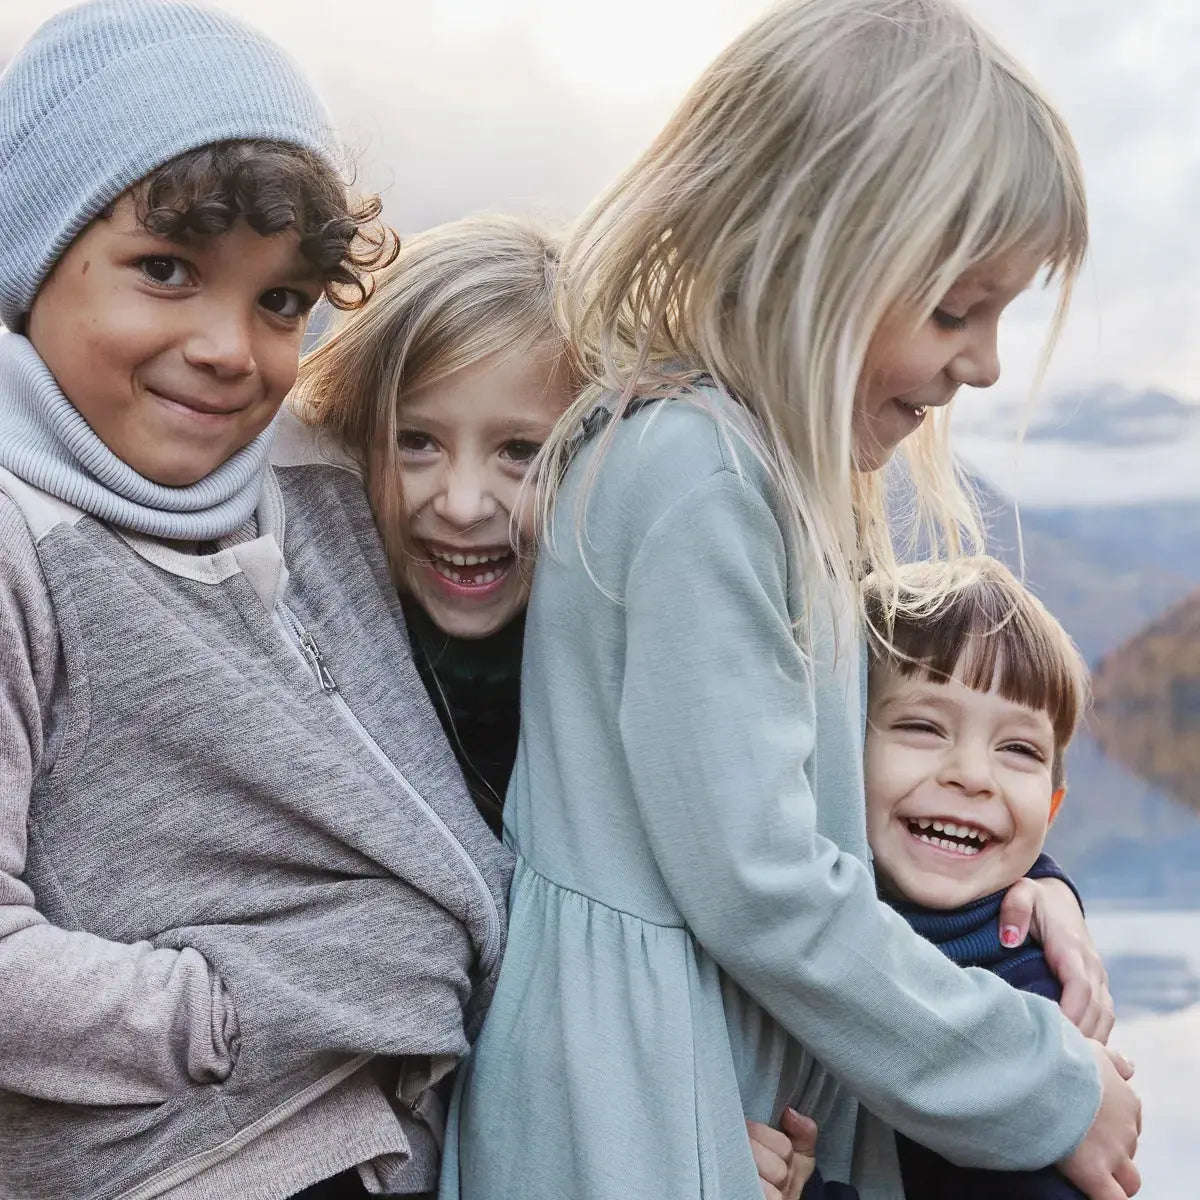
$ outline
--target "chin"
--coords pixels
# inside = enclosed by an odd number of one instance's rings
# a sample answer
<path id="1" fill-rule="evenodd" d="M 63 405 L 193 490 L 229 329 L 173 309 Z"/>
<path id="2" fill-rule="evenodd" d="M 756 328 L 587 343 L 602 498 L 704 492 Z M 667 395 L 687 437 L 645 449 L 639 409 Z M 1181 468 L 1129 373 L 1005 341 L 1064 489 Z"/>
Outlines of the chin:
<path id="1" fill-rule="evenodd" d="M 875 447 L 855 451 L 853 469 L 860 474 L 868 474 L 876 472 L 887 466 L 894 454 L 897 446 L 886 448 Z"/>

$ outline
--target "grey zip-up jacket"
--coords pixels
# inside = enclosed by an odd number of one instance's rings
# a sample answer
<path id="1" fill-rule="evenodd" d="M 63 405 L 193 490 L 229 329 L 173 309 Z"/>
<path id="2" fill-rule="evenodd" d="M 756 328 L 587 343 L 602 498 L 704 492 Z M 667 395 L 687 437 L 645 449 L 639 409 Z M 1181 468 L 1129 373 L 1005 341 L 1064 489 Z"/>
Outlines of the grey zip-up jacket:
<path id="1" fill-rule="evenodd" d="M 296 423 L 285 417 L 254 528 L 201 555 L 113 529 L 0 470 L 0 1195 L 6 1200 L 135 1200 L 158 1195 L 273 1199 L 359 1162 L 371 1187 L 429 1188 L 435 1167 L 429 1085 L 464 1053 L 493 989 L 502 948 L 509 859 L 475 811 L 416 671 L 360 479 Z"/>

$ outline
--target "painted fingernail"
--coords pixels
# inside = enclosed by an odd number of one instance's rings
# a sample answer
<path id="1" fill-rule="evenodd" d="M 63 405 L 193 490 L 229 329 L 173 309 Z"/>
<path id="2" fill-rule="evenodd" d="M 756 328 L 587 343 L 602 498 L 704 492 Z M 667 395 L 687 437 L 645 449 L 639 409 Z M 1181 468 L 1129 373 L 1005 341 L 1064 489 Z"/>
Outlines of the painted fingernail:
<path id="1" fill-rule="evenodd" d="M 1022 939 L 1018 927 L 1009 925 L 1002 927 L 999 938 L 1005 947 L 1014 948 L 1022 944 Z"/>

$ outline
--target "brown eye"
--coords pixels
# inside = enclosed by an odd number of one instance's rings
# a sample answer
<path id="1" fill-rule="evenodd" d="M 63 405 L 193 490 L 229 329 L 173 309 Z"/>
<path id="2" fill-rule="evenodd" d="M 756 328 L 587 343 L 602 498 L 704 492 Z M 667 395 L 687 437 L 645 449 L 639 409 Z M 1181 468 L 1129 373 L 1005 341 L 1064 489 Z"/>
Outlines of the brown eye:
<path id="1" fill-rule="evenodd" d="M 276 288 L 265 292 L 260 299 L 260 305 L 275 315 L 289 319 L 296 319 L 306 314 L 313 306 L 314 302 L 311 298 L 296 290 L 285 288 Z"/>
<path id="2" fill-rule="evenodd" d="M 516 464 L 526 465 L 534 459 L 542 447 L 539 443 L 523 440 L 513 440 L 505 444 L 502 452 L 505 458 Z"/>
<path id="3" fill-rule="evenodd" d="M 144 276 L 151 282 L 161 287 L 184 287 L 190 282 L 190 273 L 186 264 L 182 260 L 169 256 L 150 256 L 138 260 L 138 266 Z"/>
<path id="4" fill-rule="evenodd" d="M 428 453 L 436 450 L 436 444 L 430 436 L 418 430 L 401 430 L 397 436 L 398 447 L 403 451 L 411 453 Z"/>

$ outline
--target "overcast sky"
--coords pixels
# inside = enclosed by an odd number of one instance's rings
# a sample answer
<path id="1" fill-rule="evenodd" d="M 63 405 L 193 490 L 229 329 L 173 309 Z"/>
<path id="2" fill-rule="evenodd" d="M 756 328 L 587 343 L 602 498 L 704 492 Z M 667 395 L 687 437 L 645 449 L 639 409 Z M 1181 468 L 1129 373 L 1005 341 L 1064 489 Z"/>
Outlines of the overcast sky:
<path id="1" fill-rule="evenodd" d="M 748 0 L 224 0 L 225 8 L 259 25 L 288 46 L 315 79 L 362 164 L 362 182 L 384 190 L 389 219 L 405 232 L 482 208 L 537 209 L 566 218 L 573 214 L 646 144 L 695 75 L 758 7 Z M 1092 259 L 1049 382 L 1054 391 L 1102 382 L 1161 387 L 1190 400 L 1200 400 L 1200 242 L 1193 229 L 1200 212 L 1200 111 L 1194 74 L 1200 58 L 1200 3 L 1183 0 L 969 0 L 970 7 L 1029 65 L 1064 112 L 1084 154 L 1094 218 Z M 1014 309 L 1005 334 L 1006 370 L 1001 395 L 1026 395 L 1048 302 L 1032 298 Z M 0 57 L 11 51 L 46 15 L 68 6 L 63 0 L 5 1 L 0 17 Z"/>

